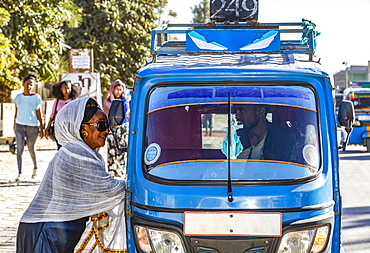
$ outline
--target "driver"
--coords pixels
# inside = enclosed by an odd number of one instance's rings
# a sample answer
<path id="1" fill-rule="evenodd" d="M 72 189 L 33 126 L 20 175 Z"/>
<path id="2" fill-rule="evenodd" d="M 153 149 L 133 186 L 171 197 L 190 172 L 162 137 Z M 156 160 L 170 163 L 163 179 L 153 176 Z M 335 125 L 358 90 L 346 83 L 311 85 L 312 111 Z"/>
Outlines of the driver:
<path id="1" fill-rule="evenodd" d="M 233 106 L 236 110 L 236 119 L 243 124 L 243 128 L 237 129 L 237 134 L 240 138 L 243 147 L 243 151 L 236 158 L 266 160 L 274 160 L 296 162 L 297 160 L 297 142 L 294 134 L 287 129 L 273 124 L 269 122 L 266 117 L 267 113 L 267 105 L 251 104 L 244 104 Z"/>

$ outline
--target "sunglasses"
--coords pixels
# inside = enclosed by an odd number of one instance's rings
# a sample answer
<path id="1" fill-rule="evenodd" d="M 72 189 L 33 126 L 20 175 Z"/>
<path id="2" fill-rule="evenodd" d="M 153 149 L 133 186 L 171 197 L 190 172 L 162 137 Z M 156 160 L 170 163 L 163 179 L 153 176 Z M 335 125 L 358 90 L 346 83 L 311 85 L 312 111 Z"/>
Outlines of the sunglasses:
<path id="1" fill-rule="evenodd" d="M 100 121 L 96 123 L 82 123 L 84 124 L 96 127 L 99 132 L 103 132 L 107 130 L 109 127 L 109 123 L 105 121 Z"/>

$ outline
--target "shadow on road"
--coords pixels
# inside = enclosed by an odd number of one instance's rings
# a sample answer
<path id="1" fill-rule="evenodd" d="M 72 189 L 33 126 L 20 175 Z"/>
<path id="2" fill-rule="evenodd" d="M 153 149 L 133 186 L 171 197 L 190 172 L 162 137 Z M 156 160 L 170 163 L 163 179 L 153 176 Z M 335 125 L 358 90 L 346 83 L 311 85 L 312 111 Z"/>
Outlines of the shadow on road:
<path id="1" fill-rule="evenodd" d="M 357 207 L 343 208 L 343 217 L 342 215 L 343 224 L 342 228 L 344 229 L 348 229 L 362 227 L 366 227 L 370 226 L 370 218 L 369 220 L 370 212 L 370 206 L 364 206 L 360 207 Z"/>
<path id="2" fill-rule="evenodd" d="M 368 250 L 370 243 L 370 238 L 367 233 L 363 234 L 356 231 L 367 231 L 369 230 L 364 227 L 370 227 L 370 206 L 361 206 L 355 207 L 343 208 L 342 225 L 342 242 L 344 249 L 348 252 L 369 252 Z M 362 228 L 361 230 L 358 228 Z"/>
<path id="3" fill-rule="evenodd" d="M 36 151 L 57 151 L 57 148 L 43 147 L 39 148 L 36 148 Z M 11 155 L 12 153 L 8 150 L 0 150 L 0 153 L 9 153 Z M 23 151 L 26 152 L 28 152 L 28 150 Z"/>
<path id="4" fill-rule="evenodd" d="M 339 154 L 340 160 L 370 160 L 370 153 L 366 151 L 358 150 L 350 150 L 346 151 L 339 151 Z"/>
<path id="5" fill-rule="evenodd" d="M 39 180 L 35 181 L 24 181 L 18 182 L 14 181 L 4 182 L 0 182 L 0 188 L 5 187 L 14 187 L 27 186 L 31 186 L 38 185 L 42 182 Z"/>
<path id="6" fill-rule="evenodd" d="M 36 151 L 57 151 L 57 148 L 37 148 Z"/>
<path id="7" fill-rule="evenodd" d="M 0 150 L 0 153 L 7 153 L 12 154 L 8 151 L 10 150 Z"/>

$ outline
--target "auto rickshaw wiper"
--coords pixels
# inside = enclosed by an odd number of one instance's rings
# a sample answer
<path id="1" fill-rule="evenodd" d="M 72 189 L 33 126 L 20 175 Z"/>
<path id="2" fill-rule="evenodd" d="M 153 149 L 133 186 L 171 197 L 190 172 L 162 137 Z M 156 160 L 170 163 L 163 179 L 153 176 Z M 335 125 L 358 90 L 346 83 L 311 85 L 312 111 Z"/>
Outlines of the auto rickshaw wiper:
<path id="1" fill-rule="evenodd" d="M 228 96 L 228 150 L 227 154 L 228 162 L 228 201 L 231 202 L 233 201 L 232 191 L 231 170 L 231 162 L 230 158 L 231 150 L 231 112 L 231 95 L 229 91 Z"/>

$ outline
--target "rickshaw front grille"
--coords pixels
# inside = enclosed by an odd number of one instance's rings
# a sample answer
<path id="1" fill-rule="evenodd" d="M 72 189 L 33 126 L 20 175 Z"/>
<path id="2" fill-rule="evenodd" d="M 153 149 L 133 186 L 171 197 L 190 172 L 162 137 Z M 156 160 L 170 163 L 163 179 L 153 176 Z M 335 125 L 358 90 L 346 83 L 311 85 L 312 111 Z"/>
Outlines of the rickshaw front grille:
<path id="1" fill-rule="evenodd" d="M 268 253 L 275 238 L 267 237 L 190 237 L 191 246 L 195 253 L 201 253 L 260 253 Z"/>

